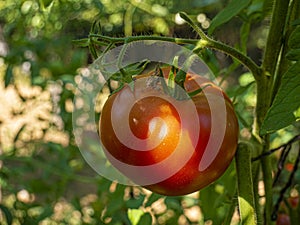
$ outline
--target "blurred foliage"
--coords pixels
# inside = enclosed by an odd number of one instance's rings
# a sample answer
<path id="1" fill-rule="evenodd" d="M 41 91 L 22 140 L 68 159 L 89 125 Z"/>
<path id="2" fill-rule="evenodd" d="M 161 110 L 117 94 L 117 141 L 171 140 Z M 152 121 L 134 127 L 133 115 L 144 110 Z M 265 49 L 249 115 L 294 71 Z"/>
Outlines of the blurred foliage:
<path id="1" fill-rule="evenodd" d="M 87 165 L 76 146 L 72 132 L 72 118 L 73 98 L 76 85 L 80 80 L 78 74 L 80 69 L 92 62 L 87 49 L 74 47 L 71 40 L 86 37 L 94 21 L 100 21 L 103 34 L 111 36 L 124 36 L 144 34 L 165 35 L 195 38 L 195 33 L 177 17 L 178 11 L 186 11 L 205 29 L 209 28 L 212 18 L 229 3 L 225 0 L 187 0 L 183 1 L 161 0 L 0 0 L 0 158 L 1 162 L 0 179 L 0 218 L 1 224 L 75 224 L 201 224 L 210 220 L 217 224 L 224 220 L 232 202 L 236 204 L 233 166 L 215 183 L 201 192 L 189 196 L 177 197 L 165 197 L 154 194 L 140 188 L 134 188 L 118 185 L 99 176 Z M 244 1 L 243 8 L 239 7 L 232 18 L 225 18 L 227 23 L 216 22 L 220 27 L 215 27 L 213 33 L 215 37 L 249 53 L 255 60 L 259 61 L 265 44 L 265 38 L 268 30 L 265 24 L 268 20 L 271 0 Z M 222 80 L 222 84 L 234 101 L 241 125 L 241 137 L 247 140 L 253 122 L 254 94 L 254 85 L 252 75 L 248 73 L 238 63 L 223 55 L 210 50 L 200 52 L 216 76 Z M 288 134 L 284 131 L 274 136 L 275 144 L 281 144 Z M 232 223 L 237 224 L 238 218 L 233 217 Z M 227 35 L 221 35 L 225 29 Z"/>

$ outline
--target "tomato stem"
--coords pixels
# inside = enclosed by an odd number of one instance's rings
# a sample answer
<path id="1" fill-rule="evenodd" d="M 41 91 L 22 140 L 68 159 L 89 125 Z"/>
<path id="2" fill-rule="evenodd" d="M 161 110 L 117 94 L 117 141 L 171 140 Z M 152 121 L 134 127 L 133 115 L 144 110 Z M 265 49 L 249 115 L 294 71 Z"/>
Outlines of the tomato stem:
<path id="1" fill-rule="evenodd" d="M 239 143 L 235 158 L 236 168 L 238 187 L 238 195 L 239 209 L 241 221 L 243 225 L 253 225 L 257 224 L 254 196 L 253 187 L 252 173 L 251 168 L 251 150 L 250 146 L 246 143 Z"/>
<path id="2" fill-rule="evenodd" d="M 198 49 L 203 47 L 215 49 L 224 53 L 231 56 L 236 59 L 251 71 L 256 79 L 259 79 L 259 75 L 261 74 L 261 68 L 250 58 L 241 52 L 236 49 L 229 46 L 223 43 L 216 41 L 209 37 L 196 25 L 192 21 L 185 13 L 179 13 L 193 29 L 195 29 L 202 39 L 198 40 L 199 39 L 194 39 L 178 38 L 158 36 L 140 36 L 118 37 L 111 37 L 99 34 L 91 33 L 89 35 L 89 39 L 93 39 L 96 38 L 100 46 L 107 46 L 109 43 L 113 46 L 119 44 L 128 43 L 136 41 L 149 40 L 154 40 L 165 41 L 175 43 L 181 45 L 191 44 L 195 46 L 193 51 L 196 53 Z"/>
<path id="3" fill-rule="evenodd" d="M 232 47 L 221 42 L 215 40 L 206 35 L 202 29 L 196 24 L 193 21 L 186 13 L 182 12 L 181 11 L 180 15 L 199 35 L 201 39 L 197 42 L 196 48 L 203 48 L 203 47 L 215 49 L 224 53 L 231 56 L 236 59 L 250 70 L 257 81 L 260 79 L 261 72 L 261 68 L 249 57 L 238 50 Z"/>
<path id="4" fill-rule="evenodd" d="M 257 97 L 255 121 L 253 132 L 254 135 L 261 138 L 262 153 L 269 151 L 270 139 L 270 135 L 260 135 L 260 129 L 266 114 L 272 103 L 272 92 L 275 81 L 278 68 L 278 62 L 280 65 L 280 56 L 284 42 L 284 32 L 286 24 L 286 17 L 290 1 L 275 0 L 273 5 L 272 16 L 266 47 L 261 67 L 262 71 L 260 78 L 260 82 L 257 82 Z M 271 159 L 270 157 L 262 157 L 261 164 L 263 175 L 264 189 L 265 193 L 264 224 L 272 224 L 273 196 L 273 189 L 272 191 L 273 183 Z"/>

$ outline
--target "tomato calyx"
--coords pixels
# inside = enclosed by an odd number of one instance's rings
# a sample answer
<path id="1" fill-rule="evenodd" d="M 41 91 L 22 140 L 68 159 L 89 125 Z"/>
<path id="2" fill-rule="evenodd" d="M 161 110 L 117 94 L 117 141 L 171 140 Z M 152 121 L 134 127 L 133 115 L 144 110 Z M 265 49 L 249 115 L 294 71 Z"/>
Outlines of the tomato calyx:
<path id="1" fill-rule="evenodd" d="M 175 66 L 161 65 L 157 65 L 156 68 L 149 73 L 143 74 L 150 61 L 146 60 L 141 62 L 135 63 L 128 65 L 112 75 L 109 80 L 110 81 L 115 81 L 119 82 L 118 87 L 115 89 L 112 88 L 109 82 L 109 87 L 111 95 L 118 92 L 123 89 L 124 85 L 127 84 L 133 90 L 135 84 L 134 83 L 136 80 L 142 77 L 147 77 L 147 87 L 158 90 L 162 88 L 165 94 L 169 95 L 177 100 L 187 100 L 197 95 L 203 91 L 207 87 L 211 86 L 211 84 L 207 84 L 197 88 L 191 91 L 186 90 L 185 83 L 187 79 L 187 72 L 183 69 L 179 68 Z M 167 71 L 164 69 L 168 68 Z"/>
<path id="2" fill-rule="evenodd" d="M 109 87 L 111 94 L 111 95 L 118 92 L 123 88 L 125 84 L 127 84 L 131 85 L 135 79 L 135 77 L 133 76 L 141 74 L 143 72 L 150 62 L 149 60 L 145 60 L 140 62 L 131 64 L 128 65 L 123 68 L 119 69 L 119 71 L 113 74 L 108 80 Z M 115 89 L 113 91 L 113 89 L 110 85 L 110 81 L 115 81 L 119 82 L 119 86 Z"/>
<path id="3" fill-rule="evenodd" d="M 199 86 L 193 88 L 193 90 L 188 90 L 185 85 L 186 81 L 191 78 L 185 71 L 174 66 L 169 66 L 165 67 L 165 66 L 162 67 L 158 65 L 155 69 L 146 75 L 147 78 L 147 87 L 158 90 L 162 88 L 164 93 L 172 97 L 177 100 L 187 100 L 203 92 L 205 88 L 212 86 L 212 83 L 207 83 L 201 87 Z M 144 77 L 145 75 L 137 75 L 134 80 L 138 79 L 140 77 Z"/>
<path id="4" fill-rule="evenodd" d="M 175 99 L 180 100 L 185 100 L 195 96 L 199 94 L 204 91 L 205 88 L 212 86 L 212 84 L 210 83 L 206 84 L 191 91 L 186 90 L 185 83 L 187 79 L 187 74 L 184 70 L 176 68 L 177 67 L 172 66 L 168 76 L 168 85 L 169 95 L 173 96 Z M 184 90 L 183 96 L 182 93 L 180 91 L 180 89 Z"/>

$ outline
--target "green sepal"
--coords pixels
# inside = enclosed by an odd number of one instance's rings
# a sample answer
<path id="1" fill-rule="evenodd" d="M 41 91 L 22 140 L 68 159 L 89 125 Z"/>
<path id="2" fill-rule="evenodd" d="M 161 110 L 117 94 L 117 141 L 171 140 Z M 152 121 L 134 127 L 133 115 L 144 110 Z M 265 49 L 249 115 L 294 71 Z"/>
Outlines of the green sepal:
<path id="1" fill-rule="evenodd" d="M 200 93 L 206 88 L 213 85 L 209 84 L 206 84 L 208 85 L 203 85 L 205 86 L 201 87 L 198 89 L 194 91 L 188 93 L 189 96 L 192 97 L 193 97 Z"/>

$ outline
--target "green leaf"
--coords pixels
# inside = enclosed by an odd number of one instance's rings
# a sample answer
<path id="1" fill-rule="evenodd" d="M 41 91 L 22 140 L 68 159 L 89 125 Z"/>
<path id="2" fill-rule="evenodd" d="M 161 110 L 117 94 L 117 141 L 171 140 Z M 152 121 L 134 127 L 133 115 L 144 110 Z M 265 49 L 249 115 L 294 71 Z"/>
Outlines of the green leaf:
<path id="1" fill-rule="evenodd" d="M 221 25 L 227 22 L 232 18 L 237 15 L 245 8 L 250 4 L 251 0 L 232 0 L 223 10 L 216 15 L 212 21 L 208 31 L 210 35 L 211 34 L 212 34 L 215 29 Z"/>
<path id="2" fill-rule="evenodd" d="M 110 77 L 108 78 L 113 80 L 120 81 L 126 79 L 124 76 L 124 72 L 126 77 L 130 77 L 129 81 L 130 80 L 132 76 L 136 76 L 141 74 L 145 69 L 150 62 L 150 61 L 146 60 L 136 63 L 130 64 L 122 68 L 122 72 L 121 69 L 115 73 Z"/>
<path id="3" fill-rule="evenodd" d="M 212 72 L 215 77 L 217 77 L 219 75 L 220 67 L 219 62 L 216 56 L 216 54 L 214 54 L 212 50 L 207 48 L 203 48 L 199 54 L 199 55 L 204 62 L 205 62 Z"/>
<path id="4" fill-rule="evenodd" d="M 249 22 L 244 22 L 240 30 L 240 36 L 241 38 L 240 43 L 240 47 L 242 52 L 245 53 L 247 52 L 247 47 L 248 39 L 251 27 L 251 23 Z"/>
<path id="5" fill-rule="evenodd" d="M 11 213 L 7 207 L 1 204 L 0 205 L 0 209 L 3 213 L 5 215 L 6 221 L 8 225 L 11 225 L 12 223 L 13 218 Z"/>
<path id="6" fill-rule="evenodd" d="M 286 57 L 287 59 L 292 61 L 296 61 L 300 60 L 300 48 L 298 49 L 293 49 L 289 51 L 288 52 L 286 55 Z"/>
<path id="7" fill-rule="evenodd" d="M 294 113 L 300 106 L 300 60 L 298 62 L 291 66 L 288 70 L 283 76 L 281 85 L 275 98 L 273 103 L 266 116 L 261 127 L 261 134 L 271 133 L 292 124 L 296 119 Z"/>
<path id="8" fill-rule="evenodd" d="M 124 194 L 125 186 L 118 184 L 115 191 L 109 195 L 110 200 L 107 204 L 106 209 L 105 216 L 109 217 L 110 216 L 118 214 L 119 210 L 120 212 L 123 206 L 124 208 L 125 204 L 125 203 L 123 199 Z"/>
<path id="9" fill-rule="evenodd" d="M 84 39 L 72 40 L 72 42 L 73 44 L 79 47 L 88 47 L 89 45 L 89 38 L 82 38 Z"/>
<path id="10" fill-rule="evenodd" d="M 142 210 L 138 209 L 128 209 L 127 214 L 130 221 L 132 225 L 137 225 L 139 222 L 141 218 L 144 213 Z"/>
<path id="11" fill-rule="evenodd" d="M 129 208 L 134 209 L 138 209 L 143 204 L 145 197 L 144 195 L 139 195 L 139 196 L 135 198 L 131 198 L 126 201 L 126 206 Z"/>
<path id="12" fill-rule="evenodd" d="M 234 165 L 232 162 L 230 166 L 226 171 L 218 180 L 211 185 L 201 190 L 200 191 L 199 199 L 200 207 L 202 211 L 204 216 L 204 220 L 212 220 L 214 224 L 222 224 L 222 223 L 226 217 L 231 204 L 235 204 L 233 195 L 234 196 L 236 192 L 236 174 L 234 169 Z M 206 204 L 209 202 L 210 204 Z"/>
<path id="13" fill-rule="evenodd" d="M 247 10 L 247 14 L 248 16 L 252 16 L 256 14 L 257 15 L 262 13 L 263 11 L 264 6 L 264 2 L 260 0 L 252 0 L 252 2 L 250 6 L 249 6 Z M 249 22 L 248 20 L 247 22 Z"/>
<path id="14" fill-rule="evenodd" d="M 291 34 L 288 41 L 288 44 L 291 49 L 299 49 L 300 47 L 300 26 L 298 26 Z"/>
<path id="15" fill-rule="evenodd" d="M 40 2 L 42 6 L 47 7 L 54 1 L 52 0 L 41 0 Z"/>
<path id="16" fill-rule="evenodd" d="M 23 132 L 26 126 L 26 124 L 24 124 L 19 130 L 16 135 L 14 139 L 14 143 L 16 143 L 19 138 L 19 137 L 22 132 L 22 130 Z"/>
<path id="17" fill-rule="evenodd" d="M 300 19 L 297 19 L 293 21 L 291 25 L 294 26 L 300 25 Z"/>
<path id="18" fill-rule="evenodd" d="M 263 12 L 265 15 L 270 13 L 271 12 L 273 8 L 274 0 L 264 0 L 263 3 Z"/>
<path id="19" fill-rule="evenodd" d="M 153 203 L 161 198 L 162 198 L 162 196 L 158 194 L 154 193 L 152 193 L 149 197 L 145 205 L 145 207 L 148 207 L 152 205 Z"/>
<path id="20" fill-rule="evenodd" d="M 179 215 L 183 213 L 183 209 L 181 203 L 181 197 L 170 197 L 170 196 L 165 198 L 164 202 L 168 209 L 172 209 L 175 213 Z"/>
<path id="21" fill-rule="evenodd" d="M 54 213 L 53 208 L 52 206 L 47 206 L 43 208 L 43 212 L 38 216 L 38 221 L 44 220 L 44 219 L 48 218 Z"/>
<path id="22" fill-rule="evenodd" d="M 10 65 L 8 65 L 5 75 L 5 87 L 6 87 L 10 84 L 13 79 L 13 67 Z"/>
<path id="23" fill-rule="evenodd" d="M 142 215 L 138 223 L 138 225 L 152 225 L 152 217 L 150 213 L 146 213 Z"/>

